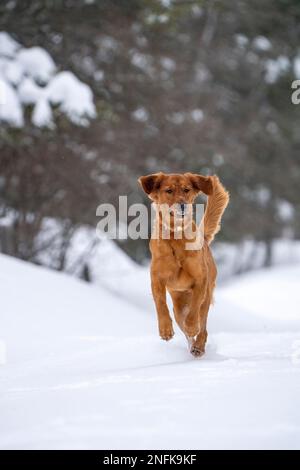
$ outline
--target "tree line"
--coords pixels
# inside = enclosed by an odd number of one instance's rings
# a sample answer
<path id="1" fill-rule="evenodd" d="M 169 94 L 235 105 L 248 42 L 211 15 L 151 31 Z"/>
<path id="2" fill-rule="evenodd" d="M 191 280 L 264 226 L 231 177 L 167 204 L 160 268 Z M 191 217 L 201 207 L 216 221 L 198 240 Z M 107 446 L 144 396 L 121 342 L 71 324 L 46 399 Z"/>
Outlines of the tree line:
<path id="1" fill-rule="evenodd" d="M 28 47 L 39 45 L 48 51 L 62 70 L 72 70 L 83 81 L 89 84 L 94 92 L 97 116 L 88 127 L 75 126 L 57 111 L 55 129 L 38 128 L 31 125 L 29 105 L 25 126 L 21 129 L 13 129 L 1 123 L 0 136 L 0 215 L 12 214 L 10 226 L 0 227 L 1 250 L 20 258 L 35 261 L 37 247 L 35 243 L 45 218 L 59 219 L 64 227 L 64 240 L 69 240 L 75 228 L 83 224 L 96 226 L 96 208 L 102 201 L 117 204 L 119 195 L 128 195 L 131 202 L 141 202 L 144 197 L 137 185 L 139 175 L 157 172 L 198 172 L 204 174 L 218 174 L 231 194 L 231 203 L 225 214 L 223 228 L 218 239 L 238 243 L 249 238 L 265 243 L 265 264 L 272 263 L 272 244 L 274 239 L 287 236 L 299 239 L 300 135 L 298 129 L 300 107 L 291 103 L 291 85 L 300 73 L 300 4 L 294 0 L 235 1 L 177 0 L 119 0 L 86 2 L 82 0 L 17 1 L 3 0 L 0 7 L 0 28 Z M 140 263 L 148 256 L 147 242 L 127 240 L 119 244 L 131 257 Z M 63 269 L 67 242 L 61 246 L 61 262 L 56 269 Z"/>

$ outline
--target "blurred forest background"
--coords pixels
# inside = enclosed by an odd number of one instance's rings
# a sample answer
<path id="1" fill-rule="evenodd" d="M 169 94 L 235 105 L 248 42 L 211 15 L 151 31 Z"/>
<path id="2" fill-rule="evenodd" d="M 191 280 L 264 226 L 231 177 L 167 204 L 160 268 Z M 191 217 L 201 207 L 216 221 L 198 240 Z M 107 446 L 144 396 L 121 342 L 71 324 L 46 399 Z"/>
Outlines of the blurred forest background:
<path id="1" fill-rule="evenodd" d="M 87 243 L 76 260 L 77 272 L 86 279 L 90 278 L 87 256 L 95 245 L 96 207 L 103 202 L 118 204 L 118 195 L 129 195 L 129 203 L 146 200 L 137 183 L 138 176 L 159 171 L 217 173 L 231 193 L 231 202 L 226 212 L 218 242 L 236 248 L 235 272 L 250 269 L 257 249 L 260 253 L 260 265 L 269 265 L 273 263 L 275 239 L 300 239 L 299 209 L 300 155 L 300 107 L 291 103 L 292 81 L 300 77 L 300 2 L 296 0 L 105 0 L 2 0 L 0 4 L 0 30 L 3 34 L 0 61 L 0 77 L 12 96 L 12 102 L 20 101 L 21 111 L 15 120 L 5 114 L 5 100 L 0 106 L 0 247 L 2 252 L 37 263 L 46 264 L 58 270 L 71 270 L 68 255 L 74 248 L 74 235 L 84 227 Z M 86 85 L 84 97 L 91 91 L 94 102 L 83 109 L 84 118 L 78 119 L 60 105 L 66 96 L 51 101 L 51 111 L 46 101 L 35 107 L 40 91 L 48 82 L 55 66 L 55 73 L 68 70 Z M 43 60 L 35 75 L 23 56 L 22 71 L 15 60 L 19 44 L 24 48 L 40 47 L 50 55 L 55 65 L 43 74 Z M 149 257 L 147 240 L 123 240 L 116 243 L 135 261 L 142 263 Z M 252 242 L 242 266 L 239 262 L 244 244 Z M 81 93 L 72 100 L 83 100 Z M 4 48 L 7 41 L 13 52 Z M 15 40 L 12 47 L 7 38 Z"/>

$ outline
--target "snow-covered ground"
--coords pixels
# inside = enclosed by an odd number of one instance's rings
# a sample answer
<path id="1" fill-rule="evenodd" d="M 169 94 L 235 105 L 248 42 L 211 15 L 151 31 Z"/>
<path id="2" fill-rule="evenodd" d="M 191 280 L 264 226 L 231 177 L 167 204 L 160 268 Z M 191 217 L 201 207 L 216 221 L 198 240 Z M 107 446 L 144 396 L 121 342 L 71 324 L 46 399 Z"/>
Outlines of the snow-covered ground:
<path id="1" fill-rule="evenodd" d="M 210 313 L 208 353 L 201 359 L 195 359 L 188 352 L 183 335 L 177 329 L 175 337 L 169 344 L 160 340 L 156 331 L 156 320 L 151 297 L 148 270 L 140 268 L 114 286 L 112 281 L 108 289 L 86 284 L 74 278 L 28 264 L 2 255 L 0 261 L 1 308 L 0 323 L 0 360 L 1 393 L 0 412 L 0 447 L 5 449 L 78 448 L 146 448 L 156 449 L 251 448 L 300 448 L 300 291 L 299 286 L 300 266 L 280 267 L 267 271 L 253 272 L 217 288 L 215 305 Z"/>

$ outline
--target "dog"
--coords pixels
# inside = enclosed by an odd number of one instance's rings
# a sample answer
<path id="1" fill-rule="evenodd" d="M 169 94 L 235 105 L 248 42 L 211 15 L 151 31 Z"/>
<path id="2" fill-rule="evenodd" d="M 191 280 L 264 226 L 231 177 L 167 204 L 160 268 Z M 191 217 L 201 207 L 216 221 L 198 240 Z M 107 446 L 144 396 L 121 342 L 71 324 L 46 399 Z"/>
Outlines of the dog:
<path id="1" fill-rule="evenodd" d="M 162 339 L 168 341 L 173 337 L 174 333 L 172 321 L 167 304 L 166 295 L 168 291 L 172 299 L 174 316 L 177 324 L 186 336 L 191 354 L 196 357 L 202 356 L 205 352 L 205 347 L 207 339 L 207 322 L 208 312 L 213 300 L 213 293 L 216 283 L 217 269 L 209 246 L 220 229 L 220 224 L 223 213 L 229 203 L 229 194 L 222 185 L 217 176 L 206 176 L 191 173 L 177 174 L 165 174 L 161 172 L 141 177 L 137 180 L 156 208 L 156 219 L 150 241 L 150 249 L 152 257 L 151 266 L 151 286 L 157 314 L 159 333 Z M 195 224 L 192 210 L 195 199 L 200 193 L 204 193 L 208 198 L 203 218 L 200 225 Z M 194 245 L 202 227 L 202 242 Z M 192 235 L 187 236 L 187 227 Z M 168 236 L 162 236 L 167 232 Z M 192 248 L 186 248 L 192 244 Z"/>

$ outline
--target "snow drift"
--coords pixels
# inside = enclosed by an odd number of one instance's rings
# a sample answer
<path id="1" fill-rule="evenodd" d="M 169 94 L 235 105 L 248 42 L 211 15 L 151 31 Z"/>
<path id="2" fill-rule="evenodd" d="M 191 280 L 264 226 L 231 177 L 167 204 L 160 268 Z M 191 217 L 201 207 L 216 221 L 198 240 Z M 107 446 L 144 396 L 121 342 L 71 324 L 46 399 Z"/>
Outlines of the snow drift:
<path id="1" fill-rule="evenodd" d="M 169 343 L 162 342 L 157 335 L 155 315 L 151 299 L 148 272 L 141 270 L 124 280 L 120 295 L 111 282 L 110 291 L 100 286 L 93 286 L 72 278 L 1 255 L 2 308 L 0 326 L 2 346 L 0 425 L 0 447 L 5 449 L 104 448 L 200 449 L 207 448 L 299 448 L 300 428 L 300 355 L 299 292 L 297 288 L 300 266 L 282 268 L 254 273 L 218 289 L 216 293 L 216 303 L 210 314 L 209 341 L 206 355 L 197 361 L 188 353 L 183 335 L 177 330 L 175 338 Z M 134 288 L 124 288 L 134 282 Z"/>

